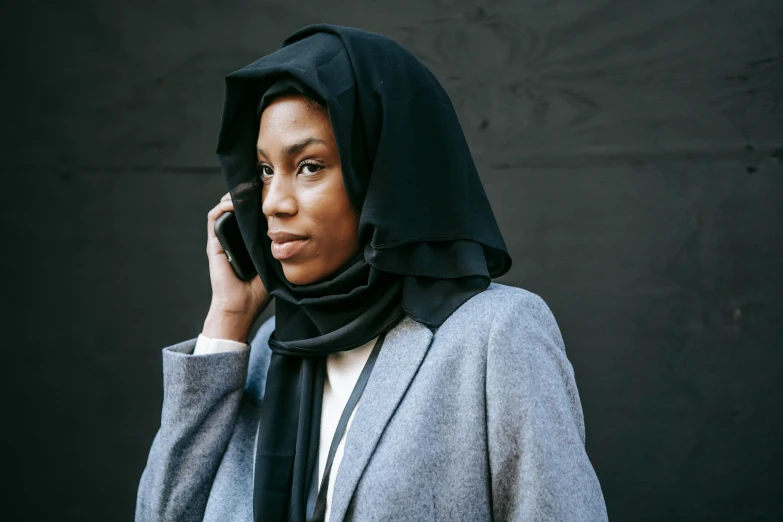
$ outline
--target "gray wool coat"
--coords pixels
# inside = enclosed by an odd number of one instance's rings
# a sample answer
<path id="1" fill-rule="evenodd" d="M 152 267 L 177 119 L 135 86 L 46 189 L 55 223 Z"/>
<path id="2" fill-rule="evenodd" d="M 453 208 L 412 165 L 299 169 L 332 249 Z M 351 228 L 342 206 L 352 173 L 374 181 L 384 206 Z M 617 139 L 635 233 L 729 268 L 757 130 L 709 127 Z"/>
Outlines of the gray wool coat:
<path id="1" fill-rule="evenodd" d="M 330 521 L 598 521 L 608 519 L 601 487 L 585 450 L 583 413 L 573 373 L 557 323 L 546 303 L 536 293 L 492 282 L 488 289 L 465 302 L 435 332 L 407 316 L 389 332 L 346 436 L 344 456 L 336 475 Z M 254 442 L 270 353 L 267 341 L 275 326 L 273 318 L 265 322 L 251 341 L 251 350 L 193 356 L 196 338 L 163 349 L 164 394 L 160 428 L 155 437 L 138 488 L 135 521 L 252 521 Z"/>

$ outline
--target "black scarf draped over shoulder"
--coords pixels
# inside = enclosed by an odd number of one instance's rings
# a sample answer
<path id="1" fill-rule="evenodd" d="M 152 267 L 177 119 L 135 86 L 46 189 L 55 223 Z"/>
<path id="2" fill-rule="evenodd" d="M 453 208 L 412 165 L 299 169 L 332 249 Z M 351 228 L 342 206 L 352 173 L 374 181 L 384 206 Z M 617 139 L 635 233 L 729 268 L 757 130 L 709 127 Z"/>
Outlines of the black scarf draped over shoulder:
<path id="1" fill-rule="evenodd" d="M 317 463 L 324 357 L 331 353 L 353 349 L 388 331 L 406 316 L 435 329 L 461 305 L 510 269 L 511 261 L 451 101 L 434 75 L 412 54 L 388 37 L 355 28 L 317 23 L 303 28 L 286 37 L 280 49 L 226 76 L 225 98 L 216 152 L 230 190 L 239 227 L 257 272 L 275 301 L 275 329 L 269 341 L 272 355 L 261 413 L 254 471 L 254 519 L 258 521 L 304 521 L 308 489 Z M 295 90 L 325 103 L 335 137 L 348 198 L 359 212 L 359 251 L 346 265 L 326 279 L 307 285 L 293 285 L 286 280 L 280 262 L 273 258 L 261 198 L 262 184 L 257 171 L 256 143 L 264 94 Z"/>

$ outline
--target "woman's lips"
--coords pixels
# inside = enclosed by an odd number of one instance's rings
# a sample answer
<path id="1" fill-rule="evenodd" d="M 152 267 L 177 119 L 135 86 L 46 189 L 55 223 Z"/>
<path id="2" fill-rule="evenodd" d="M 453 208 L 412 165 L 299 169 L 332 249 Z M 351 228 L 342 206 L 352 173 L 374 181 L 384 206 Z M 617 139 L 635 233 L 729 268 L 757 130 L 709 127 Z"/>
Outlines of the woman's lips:
<path id="1" fill-rule="evenodd" d="M 308 240 L 308 238 L 301 239 L 277 242 L 273 241 L 271 244 L 271 251 L 274 258 L 278 260 L 282 260 L 290 258 L 300 251 Z"/>

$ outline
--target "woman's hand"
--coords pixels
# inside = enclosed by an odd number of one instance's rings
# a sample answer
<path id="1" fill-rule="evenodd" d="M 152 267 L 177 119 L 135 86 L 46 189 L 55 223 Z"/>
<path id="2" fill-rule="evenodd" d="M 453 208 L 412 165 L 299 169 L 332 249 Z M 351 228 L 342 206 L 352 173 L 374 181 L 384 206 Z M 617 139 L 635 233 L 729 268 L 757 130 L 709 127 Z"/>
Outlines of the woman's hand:
<path id="1" fill-rule="evenodd" d="M 229 192 L 223 196 L 218 205 L 208 212 L 208 235 L 207 250 L 212 291 L 212 300 L 202 333 L 208 337 L 246 342 L 250 328 L 272 299 L 258 275 L 249 281 L 243 281 L 236 276 L 214 231 L 215 222 L 224 212 L 235 210 Z"/>

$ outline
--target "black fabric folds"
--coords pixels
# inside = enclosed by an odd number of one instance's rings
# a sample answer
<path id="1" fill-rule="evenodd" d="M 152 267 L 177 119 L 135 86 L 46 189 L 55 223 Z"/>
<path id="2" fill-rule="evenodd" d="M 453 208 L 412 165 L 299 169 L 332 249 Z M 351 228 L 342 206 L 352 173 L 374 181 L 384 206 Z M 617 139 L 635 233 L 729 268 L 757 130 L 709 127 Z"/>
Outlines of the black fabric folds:
<path id="1" fill-rule="evenodd" d="M 389 330 L 406 316 L 436 329 L 462 304 L 509 270 L 512 263 L 484 190 L 452 103 L 434 75 L 407 50 L 384 36 L 359 29 L 328 24 L 316 24 L 302 28 L 286 38 L 280 49 L 226 76 L 225 99 L 216 152 L 230 190 L 239 226 L 252 260 L 267 290 L 276 298 L 276 327 L 268 343 L 273 351 L 261 413 L 254 476 L 254 520 L 305 520 L 306 495 L 317 447 L 325 355 L 355 348 Z M 273 258 L 260 196 L 262 185 L 256 170 L 256 144 L 260 112 L 274 95 L 294 90 L 326 104 L 338 147 L 344 181 L 351 202 L 360 213 L 359 234 L 361 249 L 346 265 L 326 279 L 307 285 L 292 285 L 285 279 L 280 262 Z"/>

